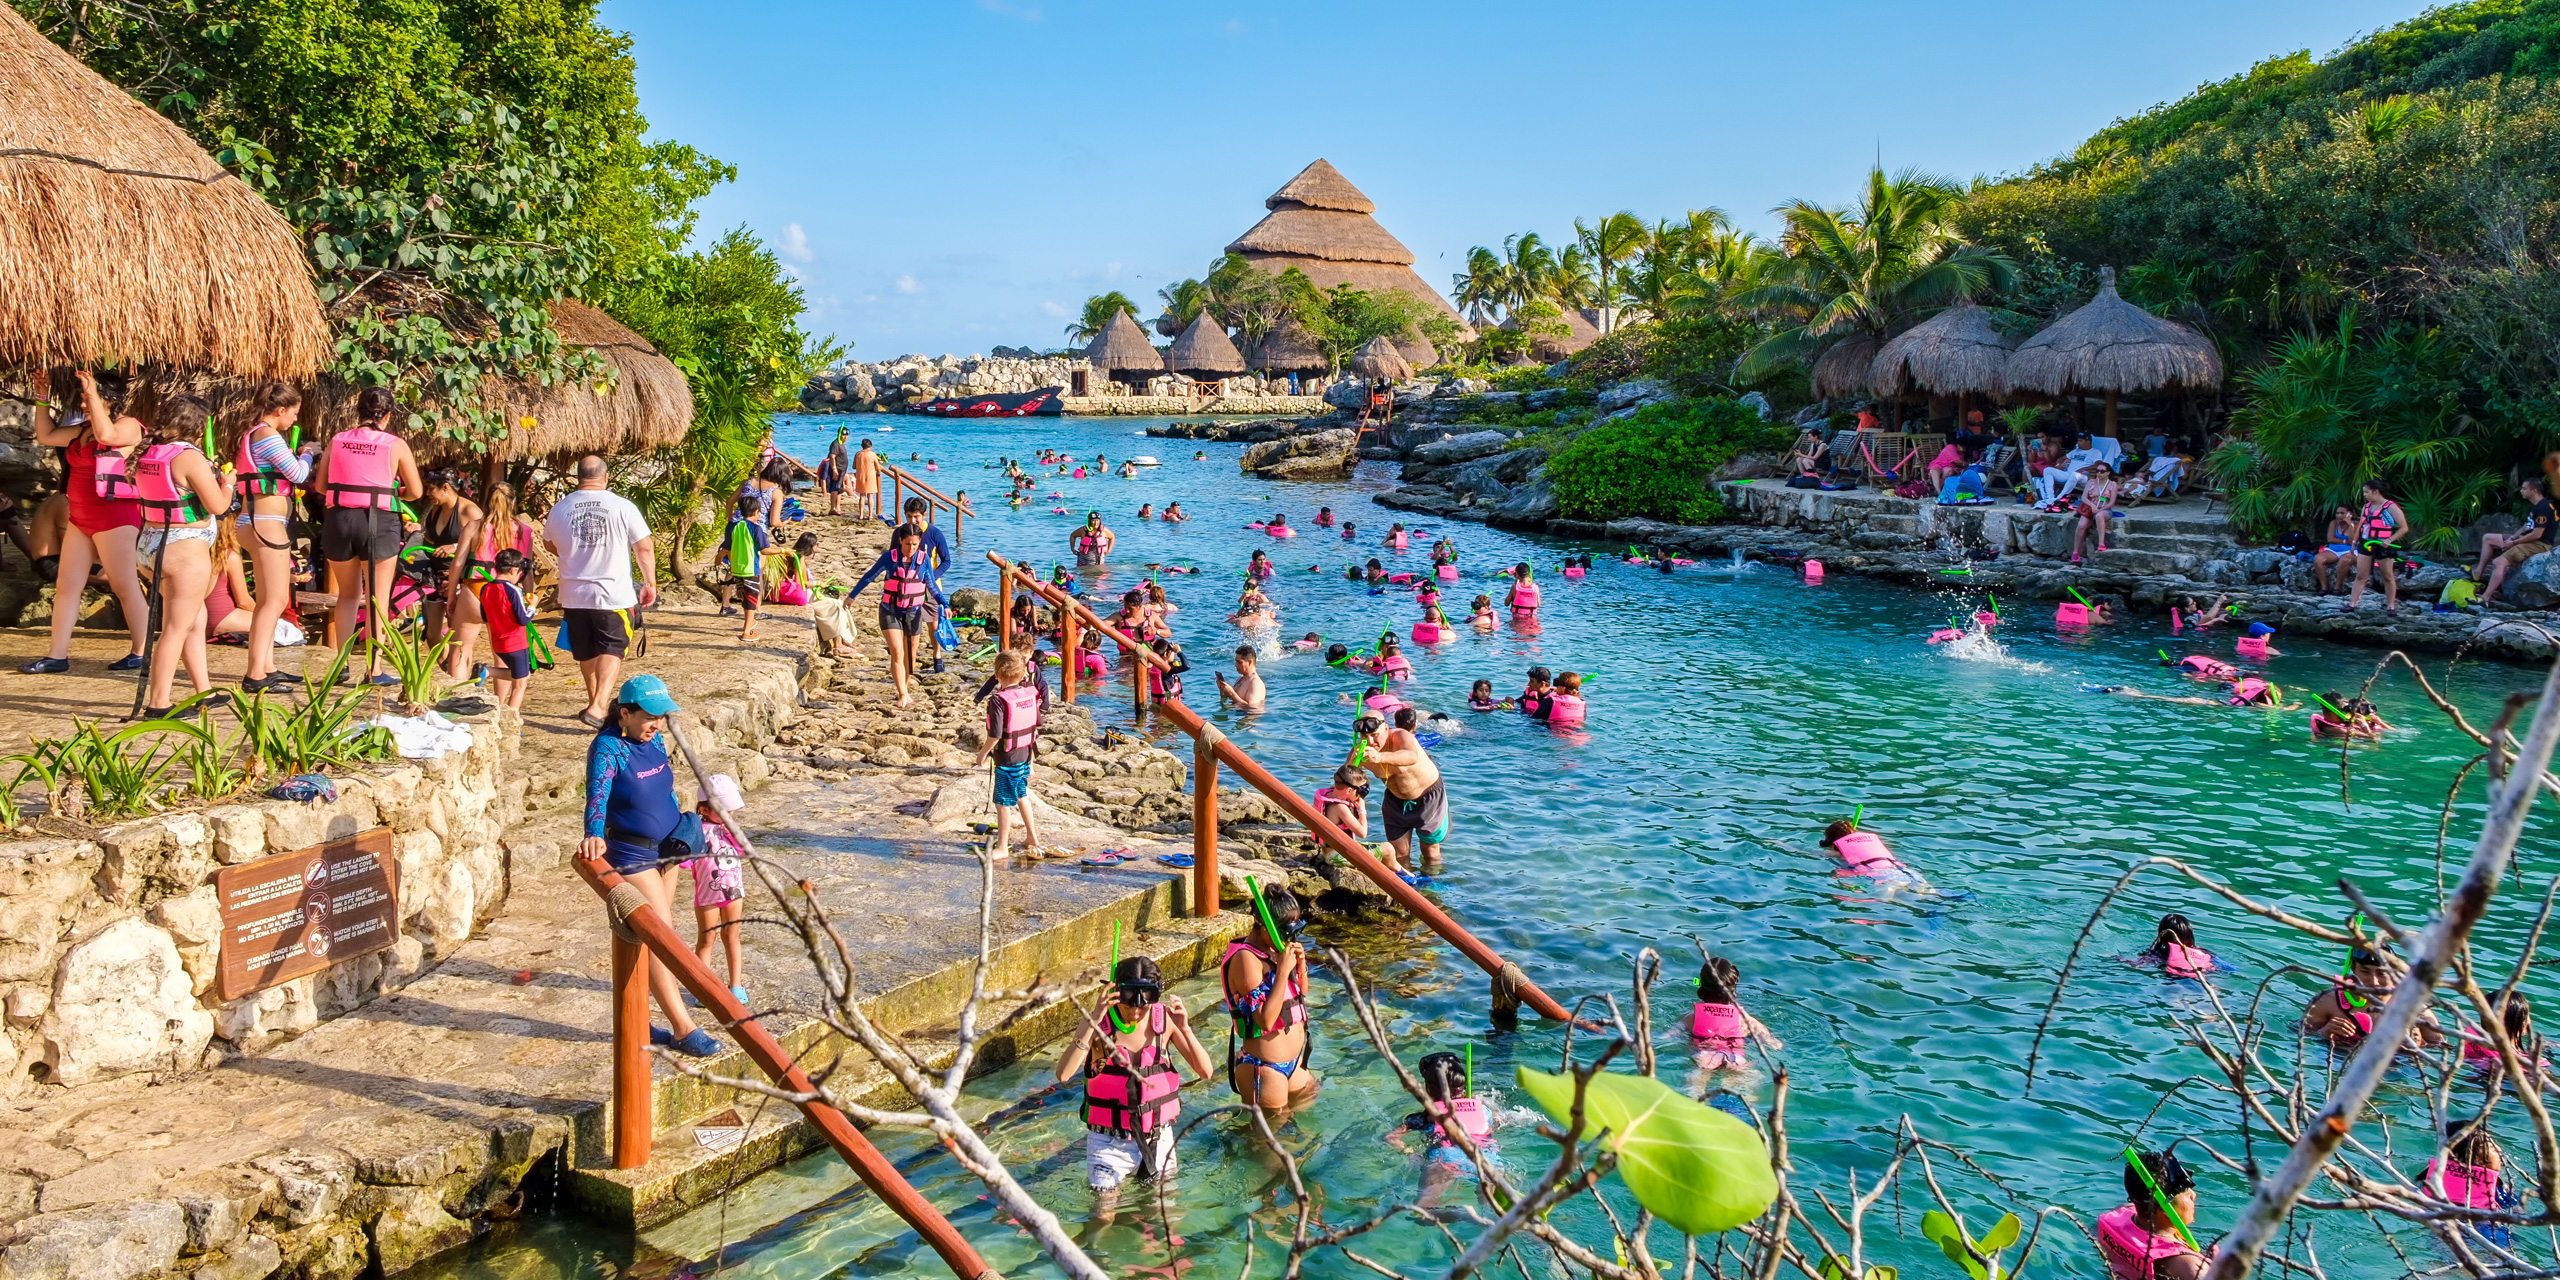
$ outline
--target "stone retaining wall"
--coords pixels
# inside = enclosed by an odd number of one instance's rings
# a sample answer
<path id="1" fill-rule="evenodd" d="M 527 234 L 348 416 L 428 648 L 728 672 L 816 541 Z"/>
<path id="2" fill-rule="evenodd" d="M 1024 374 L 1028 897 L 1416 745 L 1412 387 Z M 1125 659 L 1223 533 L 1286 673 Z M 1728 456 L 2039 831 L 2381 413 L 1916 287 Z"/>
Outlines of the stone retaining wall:
<path id="1" fill-rule="evenodd" d="M 302 804 L 266 799 L 147 818 L 88 835 L 41 836 L 0 844 L 0 994 L 12 1070 L 0 1084 L 1 1098 L 47 1083 L 80 1085 L 136 1072 L 181 1073 L 201 1068 L 211 1053 L 264 1047 L 351 1010 L 418 975 L 502 908 L 511 872 L 502 832 L 523 815 L 527 785 L 510 774 L 520 737 L 513 712 L 472 717 L 473 747 L 434 761 L 403 761 L 343 779 L 334 802 Z M 383 827 L 392 830 L 402 937 L 393 947 L 224 1003 L 214 993 L 222 928 L 212 879 L 217 870 Z"/>

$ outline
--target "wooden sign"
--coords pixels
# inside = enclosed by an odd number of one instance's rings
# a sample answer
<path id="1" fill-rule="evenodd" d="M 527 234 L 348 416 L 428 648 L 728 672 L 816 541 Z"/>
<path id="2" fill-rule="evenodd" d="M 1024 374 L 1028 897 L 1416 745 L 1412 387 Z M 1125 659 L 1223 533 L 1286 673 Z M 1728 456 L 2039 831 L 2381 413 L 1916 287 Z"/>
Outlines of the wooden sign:
<path id="1" fill-rule="evenodd" d="M 234 999 L 393 945 L 400 936 L 392 832 L 385 826 L 346 839 L 219 870 L 214 878 L 223 925 L 218 986 L 221 999 Z"/>

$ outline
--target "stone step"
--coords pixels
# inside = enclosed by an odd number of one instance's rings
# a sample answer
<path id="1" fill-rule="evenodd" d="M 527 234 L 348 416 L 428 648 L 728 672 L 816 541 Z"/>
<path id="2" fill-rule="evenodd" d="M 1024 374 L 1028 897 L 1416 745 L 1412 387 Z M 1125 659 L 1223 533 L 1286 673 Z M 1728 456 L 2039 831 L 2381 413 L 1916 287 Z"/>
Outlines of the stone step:
<path id="1" fill-rule="evenodd" d="M 792 1106 L 661 1069 L 655 1076 L 653 1114 L 658 1122 L 649 1164 L 633 1170 L 611 1169 L 611 1107 L 592 1112 L 594 1129 L 580 1135 L 564 1190 L 576 1205 L 611 1222 L 642 1229 L 670 1220 L 716 1195 L 739 1167 L 758 1171 L 824 1143 Z M 1154 957 L 1169 983 L 1211 972 L 1226 941 L 1252 925 L 1241 912 L 1200 919 L 1177 914 L 1177 895 L 1187 891 L 1187 880 L 1169 880 L 1007 946 L 989 972 L 989 989 L 1024 990 L 1041 979 L 1106 968 L 1116 921 L 1121 927 L 1121 954 Z M 949 1067 L 957 1028 L 944 1023 L 964 1002 L 973 966 L 962 961 L 871 997 L 865 1009 L 883 1030 L 904 1040 L 935 1071 Z M 903 1108 L 912 1101 L 884 1068 L 815 1020 L 800 1020 L 775 1034 L 785 1052 L 812 1068 L 843 1058 L 829 1085 L 851 1100 L 877 1108 Z M 1074 1002 L 1062 1001 L 1021 1018 L 981 1045 L 972 1076 L 1015 1062 L 1029 1046 L 1043 1045 L 1070 1033 L 1079 1014 Z M 704 1146 L 694 1132 L 702 1120 L 733 1108 L 750 1125 L 744 1140 L 718 1150 Z M 710 1075 L 760 1080 L 761 1072 L 743 1050 L 734 1047 L 700 1065 Z M 1075 993 L 1088 1010 L 1108 993 L 1107 983 L 1097 983 Z"/>

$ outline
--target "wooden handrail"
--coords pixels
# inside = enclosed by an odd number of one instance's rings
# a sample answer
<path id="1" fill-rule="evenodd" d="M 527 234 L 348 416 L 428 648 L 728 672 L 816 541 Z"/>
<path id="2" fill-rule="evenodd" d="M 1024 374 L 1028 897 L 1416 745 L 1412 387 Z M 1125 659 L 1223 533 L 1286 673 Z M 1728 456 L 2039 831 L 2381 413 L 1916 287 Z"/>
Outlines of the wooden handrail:
<path id="1" fill-rule="evenodd" d="M 649 1024 L 646 953 L 655 955 L 717 1020 L 731 1030 L 743 1050 L 779 1088 L 802 1094 L 815 1092 L 810 1080 L 772 1035 L 646 902 L 600 859 L 572 857 L 574 870 L 616 911 L 626 908 L 622 922 L 636 942 L 616 936 L 614 945 L 615 1167 L 636 1168 L 648 1163 L 654 1095 L 647 1051 Z M 874 1193 L 931 1245 L 959 1280 L 993 1280 L 997 1275 L 941 1213 L 921 1196 L 841 1112 L 821 1101 L 797 1103 L 801 1112 Z"/>
<path id="2" fill-rule="evenodd" d="M 1156 711 L 1189 735 L 1242 780 L 1267 796 L 1293 819 L 1496 980 L 1497 998 L 1517 998 L 1552 1020 L 1571 1020 L 1566 1010 L 1508 962 L 1372 857 L 1362 844 L 1331 822 L 1178 700 L 1157 701 Z M 1170 664 L 1063 592 L 1041 582 L 990 552 L 986 558 L 998 567 L 1003 581 L 1020 580 L 1024 587 L 1136 655 L 1139 662 L 1169 673 Z M 1214 791 L 1215 777 L 1203 778 L 1195 765 L 1193 786 Z M 1215 902 L 1214 866 L 1209 885 L 1195 889 Z M 1074 666 L 1063 665 L 1063 680 L 1074 680 Z M 1065 653 L 1062 664 L 1073 664 L 1075 655 Z"/>
<path id="3" fill-rule="evenodd" d="M 933 511 L 950 510 L 954 520 L 953 537 L 956 542 L 961 537 L 964 514 L 956 502 L 903 469 L 882 459 L 880 469 L 892 480 L 894 497 L 891 501 L 896 513 L 886 517 L 893 523 L 903 518 L 904 490 L 908 487 L 914 488 L 928 501 L 926 524 L 931 524 Z"/>

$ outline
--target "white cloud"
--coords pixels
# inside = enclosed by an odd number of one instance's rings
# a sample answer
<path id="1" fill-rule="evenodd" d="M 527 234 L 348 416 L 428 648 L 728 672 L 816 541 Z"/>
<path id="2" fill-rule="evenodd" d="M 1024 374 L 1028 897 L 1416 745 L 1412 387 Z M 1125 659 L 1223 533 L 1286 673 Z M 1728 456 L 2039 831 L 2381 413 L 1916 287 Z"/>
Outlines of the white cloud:
<path id="1" fill-rule="evenodd" d="M 895 289 L 902 294 L 915 294 L 921 292 L 922 288 L 921 284 L 911 275 L 902 275 L 895 281 Z"/>
<path id="2" fill-rule="evenodd" d="M 783 257 L 791 261 L 806 264 L 814 259 L 805 230 L 801 224 L 794 222 L 787 225 L 783 232 L 777 251 Z"/>
<path id="3" fill-rule="evenodd" d="M 1067 308 L 1057 302 L 1044 300 L 1040 305 L 1045 313 L 1054 318 L 1067 316 L 1072 313 Z"/>

